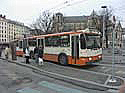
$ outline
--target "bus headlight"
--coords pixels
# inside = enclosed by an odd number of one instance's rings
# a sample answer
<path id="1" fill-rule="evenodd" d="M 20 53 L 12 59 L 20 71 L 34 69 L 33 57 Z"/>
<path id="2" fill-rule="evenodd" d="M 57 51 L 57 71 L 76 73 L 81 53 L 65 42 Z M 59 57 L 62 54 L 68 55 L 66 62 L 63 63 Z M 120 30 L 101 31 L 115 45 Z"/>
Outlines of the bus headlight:
<path id="1" fill-rule="evenodd" d="M 103 56 L 98 56 L 100 58 Z"/>
<path id="2" fill-rule="evenodd" d="M 92 60 L 92 58 L 89 58 L 89 60 Z"/>

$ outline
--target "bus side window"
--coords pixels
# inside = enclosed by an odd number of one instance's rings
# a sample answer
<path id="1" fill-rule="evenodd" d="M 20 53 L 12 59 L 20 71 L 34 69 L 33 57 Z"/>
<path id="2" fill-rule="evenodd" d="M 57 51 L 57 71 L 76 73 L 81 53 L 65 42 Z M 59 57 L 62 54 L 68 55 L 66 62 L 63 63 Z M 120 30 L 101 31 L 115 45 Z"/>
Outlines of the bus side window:
<path id="1" fill-rule="evenodd" d="M 46 47 L 50 46 L 50 42 L 51 44 L 49 37 L 46 37 L 45 40 L 45 45 Z"/>
<path id="2" fill-rule="evenodd" d="M 86 42 L 84 34 L 81 34 L 80 37 L 80 41 L 81 49 L 85 49 L 86 47 Z"/>
<path id="3" fill-rule="evenodd" d="M 49 46 L 50 48 L 50 46 L 55 47 L 69 47 L 70 45 L 70 36 L 69 35 L 65 35 L 63 36 L 58 36 L 46 37 L 45 40 L 45 46 Z"/>
<path id="4" fill-rule="evenodd" d="M 38 46 L 40 46 L 40 40 L 42 39 L 38 39 Z"/>
<path id="5" fill-rule="evenodd" d="M 41 39 L 41 45 L 44 46 L 44 39 Z"/>
<path id="6" fill-rule="evenodd" d="M 37 42 L 36 39 L 29 39 L 28 41 L 28 45 L 31 46 L 36 46 L 37 43 L 35 42 Z"/>
<path id="7" fill-rule="evenodd" d="M 70 45 L 70 36 L 68 35 L 63 35 L 65 36 L 61 36 L 60 39 L 60 46 L 63 47 L 69 47 Z"/>

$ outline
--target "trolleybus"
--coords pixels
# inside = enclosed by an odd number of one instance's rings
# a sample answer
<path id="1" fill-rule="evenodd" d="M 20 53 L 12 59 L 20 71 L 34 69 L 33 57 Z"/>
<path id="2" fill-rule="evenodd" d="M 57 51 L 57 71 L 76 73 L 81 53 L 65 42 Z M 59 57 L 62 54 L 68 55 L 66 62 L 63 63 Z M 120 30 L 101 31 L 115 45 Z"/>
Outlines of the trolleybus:
<path id="1" fill-rule="evenodd" d="M 73 32 L 66 32 L 58 33 L 43 35 L 28 37 L 21 40 L 19 40 L 19 47 L 17 47 L 17 55 L 23 55 L 24 53 L 23 51 L 26 46 L 29 46 L 31 58 L 33 55 L 33 51 L 35 47 L 43 46 L 44 48 L 43 47 L 44 52 L 43 57 L 44 60 L 47 60 L 60 63 L 60 64 L 65 65 L 71 64 L 76 65 L 86 65 L 90 64 L 94 62 L 97 62 L 102 59 L 102 49 L 100 45 L 100 33 L 96 31 L 88 29 L 84 29 L 86 30 L 80 30 Z"/>

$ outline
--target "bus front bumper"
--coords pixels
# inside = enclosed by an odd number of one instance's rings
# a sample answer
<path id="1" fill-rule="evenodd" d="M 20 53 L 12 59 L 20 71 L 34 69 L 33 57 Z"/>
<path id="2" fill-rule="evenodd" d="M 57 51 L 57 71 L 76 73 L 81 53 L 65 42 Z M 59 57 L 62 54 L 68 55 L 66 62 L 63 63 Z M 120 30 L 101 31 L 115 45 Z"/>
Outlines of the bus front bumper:
<path id="1" fill-rule="evenodd" d="M 90 62 L 86 62 L 87 65 L 95 65 L 95 63 L 101 63 L 99 61 L 101 60 L 97 60 L 97 61 Z"/>
<path id="2" fill-rule="evenodd" d="M 99 63 L 100 61 L 101 59 L 102 61 L 102 55 L 97 55 L 99 56 L 95 56 L 89 58 L 90 59 L 91 58 L 91 60 L 88 61 L 90 62 L 86 62 L 87 65 L 91 65 L 95 63 Z"/>

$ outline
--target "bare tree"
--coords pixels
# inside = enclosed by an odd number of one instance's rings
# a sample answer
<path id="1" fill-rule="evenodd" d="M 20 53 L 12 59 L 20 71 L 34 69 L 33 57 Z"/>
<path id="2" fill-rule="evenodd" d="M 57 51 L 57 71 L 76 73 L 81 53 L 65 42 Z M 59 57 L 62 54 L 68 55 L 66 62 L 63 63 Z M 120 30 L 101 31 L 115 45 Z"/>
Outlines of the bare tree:
<path id="1" fill-rule="evenodd" d="M 112 26 L 112 23 L 110 19 L 113 14 L 113 9 L 111 8 L 106 8 L 106 11 L 99 11 L 100 18 L 99 19 L 100 23 L 98 29 L 98 31 L 99 29 L 101 33 L 103 34 L 103 24 L 102 26 L 103 22 L 103 16 L 105 16 L 105 32 L 106 44 L 106 48 L 108 48 L 108 28 Z M 103 35 L 102 35 L 102 36 L 103 36 Z"/>
<path id="2" fill-rule="evenodd" d="M 52 33 L 52 23 L 53 19 L 52 18 L 52 14 L 48 11 L 44 11 L 43 13 L 42 11 L 42 15 L 41 13 L 38 18 L 37 17 L 36 21 L 30 26 L 36 30 L 34 30 L 35 32 L 34 33 L 38 35 L 45 33 L 45 34 Z"/>
<path id="3" fill-rule="evenodd" d="M 39 28 L 37 23 L 36 22 L 32 24 L 31 23 L 31 27 L 34 29 L 30 30 L 30 33 L 33 35 L 39 35 L 43 34 L 43 31 L 40 29 Z"/>

